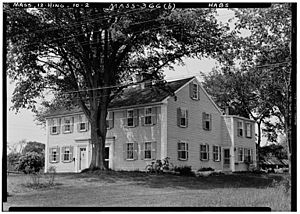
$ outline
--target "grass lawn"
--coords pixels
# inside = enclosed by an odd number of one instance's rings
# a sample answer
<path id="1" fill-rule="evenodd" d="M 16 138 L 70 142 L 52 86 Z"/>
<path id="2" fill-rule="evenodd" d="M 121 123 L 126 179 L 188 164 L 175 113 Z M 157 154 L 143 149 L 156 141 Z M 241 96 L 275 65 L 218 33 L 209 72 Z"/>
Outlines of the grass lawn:
<path id="1" fill-rule="evenodd" d="M 8 175 L 7 187 L 9 195 L 7 203 L 4 203 L 4 211 L 13 206 L 29 206 L 62 207 L 66 206 L 95 207 L 143 207 L 147 206 L 156 207 L 207 207 L 269 207 L 274 211 L 290 211 L 290 189 L 287 193 L 284 186 L 277 183 L 282 182 L 287 175 L 265 174 L 260 175 L 247 173 L 204 177 L 187 177 L 165 174 L 148 174 L 140 172 L 119 172 L 110 171 L 104 172 L 73 174 L 57 174 L 55 180 L 55 185 L 50 187 L 35 189 L 23 186 L 32 180 L 27 175 Z M 46 182 L 45 178 L 41 178 L 40 183 Z"/>

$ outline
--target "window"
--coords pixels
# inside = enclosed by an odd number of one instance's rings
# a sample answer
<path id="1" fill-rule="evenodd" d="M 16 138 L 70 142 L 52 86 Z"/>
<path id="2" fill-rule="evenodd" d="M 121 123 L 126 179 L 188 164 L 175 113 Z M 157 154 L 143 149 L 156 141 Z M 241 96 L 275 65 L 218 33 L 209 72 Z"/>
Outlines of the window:
<path id="1" fill-rule="evenodd" d="M 177 125 L 180 127 L 187 127 L 188 125 L 188 110 L 179 108 L 177 110 Z"/>
<path id="2" fill-rule="evenodd" d="M 106 122 L 107 129 L 112 129 L 114 124 L 114 112 L 109 111 L 107 115 Z"/>
<path id="3" fill-rule="evenodd" d="M 190 83 L 190 95 L 191 99 L 195 100 L 199 100 L 199 85 L 196 83 Z"/>
<path id="4" fill-rule="evenodd" d="M 203 145 L 200 145 L 200 160 L 209 160 L 209 145 L 205 144 L 201 144 Z"/>
<path id="5" fill-rule="evenodd" d="M 213 146 L 213 160 L 216 161 L 220 161 L 221 160 L 221 156 L 220 158 L 221 154 L 221 147 L 219 146 Z"/>
<path id="6" fill-rule="evenodd" d="M 244 152 L 244 161 L 249 162 L 253 161 L 252 160 L 252 156 L 253 150 L 251 149 L 246 149 L 245 147 Z"/>
<path id="7" fill-rule="evenodd" d="M 203 122 L 202 120 L 203 124 L 203 129 L 206 130 L 211 130 L 211 125 L 212 127 L 211 123 L 212 125 L 211 118 L 211 114 L 206 114 L 208 113 L 203 112 L 202 116 L 203 118 L 202 117 Z"/>
<path id="8" fill-rule="evenodd" d="M 237 135 L 241 137 L 243 136 L 243 122 L 242 121 L 238 121 L 237 125 L 238 123 L 237 131 Z"/>
<path id="9" fill-rule="evenodd" d="M 144 124 L 147 125 L 151 125 L 152 123 L 152 108 L 145 108 L 145 120 Z"/>
<path id="10" fill-rule="evenodd" d="M 134 152 L 133 145 L 135 144 L 132 143 L 128 143 L 127 146 L 127 154 L 126 159 L 132 160 L 131 159 L 133 160 L 134 158 L 134 154 L 133 156 Z"/>
<path id="11" fill-rule="evenodd" d="M 184 142 L 179 142 L 178 145 L 178 159 L 181 160 L 187 160 L 188 158 L 188 143 Z"/>
<path id="12" fill-rule="evenodd" d="M 151 142 L 146 142 L 145 145 L 145 151 L 144 158 L 147 159 L 151 159 Z"/>
<path id="13" fill-rule="evenodd" d="M 64 133 L 68 133 L 72 132 L 73 127 L 72 123 L 73 125 L 73 117 L 67 117 L 65 118 L 64 119 L 64 123 L 63 127 Z"/>
<path id="14" fill-rule="evenodd" d="M 64 162 L 68 162 L 72 161 L 73 155 L 73 147 L 69 146 L 67 147 L 62 147 L 62 161 Z"/>
<path id="15" fill-rule="evenodd" d="M 243 148 L 238 148 L 238 162 L 240 162 L 244 161 L 243 157 L 244 158 L 243 154 L 244 150 Z"/>
<path id="16" fill-rule="evenodd" d="M 50 163 L 55 163 L 59 162 L 59 147 L 52 147 L 54 148 L 50 148 L 49 151 L 49 159 Z"/>
<path id="17" fill-rule="evenodd" d="M 60 119 L 58 118 L 53 118 L 55 119 L 51 119 L 49 122 L 50 132 L 50 134 L 54 135 L 55 134 L 59 134 L 60 123 Z"/>
<path id="18" fill-rule="evenodd" d="M 252 124 L 248 123 L 246 123 L 246 137 L 248 138 L 252 138 Z"/>
<path id="19" fill-rule="evenodd" d="M 85 115 L 79 115 L 78 131 L 80 132 L 84 132 L 88 130 L 88 123 L 87 119 Z"/>

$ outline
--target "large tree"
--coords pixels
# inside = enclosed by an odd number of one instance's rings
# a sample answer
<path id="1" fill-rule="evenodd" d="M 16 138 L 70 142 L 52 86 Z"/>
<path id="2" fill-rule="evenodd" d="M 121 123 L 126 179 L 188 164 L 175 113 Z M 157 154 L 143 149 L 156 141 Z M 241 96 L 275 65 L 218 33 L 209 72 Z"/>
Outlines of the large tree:
<path id="1" fill-rule="evenodd" d="M 175 62 L 182 63 L 182 57 L 199 57 L 208 56 L 230 61 L 232 56 L 223 54 L 228 48 L 228 44 L 233 41 L 232 36 L 227 34 L 228 27 L 220 27 L 214 16 L 214 9 L 184 9 L 166 10 L 161 8 L 147 9 L 117 9 L 110 11 L 105 11 L 100 8 L 91 8 L 61 9 L 54 8 L 40 9 L 15 9 L 7 7 L 4 14 L 7 18 L 8 76 L 16 82 L 16 86 L 13 96 L 14 109 L 27 108 L 35 110 L 37 99 L 42 97 L 44 92 L 48 90 L 52 91 L 56 100 L 63 100 L 64 104 L 78 105 L 86 115 L 91 125 L 91 143 L 93 144 L 91 168 L 105 169 L 104 162 L 104 150 L 106 134 L 106 119 L 108 105 L 113 98 L 121 92 L 125 85 L 133 82 L 132 75 L 139 73 L 151 79 L 163 80 L 163 68 L 172 66 Z M 77 103 L 72 102 L 76 96 Z"/>

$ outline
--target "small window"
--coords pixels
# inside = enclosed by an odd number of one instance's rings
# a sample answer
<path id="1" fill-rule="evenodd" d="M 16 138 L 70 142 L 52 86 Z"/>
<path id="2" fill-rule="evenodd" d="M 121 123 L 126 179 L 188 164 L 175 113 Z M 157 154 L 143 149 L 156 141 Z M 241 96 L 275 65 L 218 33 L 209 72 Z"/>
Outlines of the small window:
<path id="1" fill-rule="evenodd" d="M 53 118 L 55 119 L 51 119 L 49 122 L 50 132 L 50 134 L 55 135 L 55 134 L 59 134 L 60 123 L 60 119 L 57 118 Z"/>
<path id="2" fill-rule="evenodd" d="M 112 129 L 114 124 L 114 115 L 113 117 L 114 113 L 115 112 L 110 111 L 109 110 L 107 114 L 106 123 L 107 129 Z"/>
<path id="3" fill-rule="evenodd" d="M 80 132 L 84 132 L 88 130 L 88 123 L 87 119 L 85 115 L 79 115 L 78 131 Z"/>
<path id="4" fill-rule="evenodd" d="M 147 125 L 151 125 L 153 121 L 152 120 L 152 108 L 151 107 L 149 108 L 145 108 L 145 119 L 144 124 Z"/>
<path id="5" fill-rule="evenodd" d="M 133 160 L 134 158 L 134 143 L 127 143 L 127 154 L 126 159 L 129 160 Z"/>
<path id="6" fill-rule="evenodd" d="M 52 134 L 57 134 L 57 126 L 50 127 L 52 128 Z"/>
<path id="7" fill-rule="evenodd" d="M 187 160 L 188 158 L 188 143 L 184 142 L 179 142 L 178 145 L 178 159 L 181 160 Z"/>
<path id="8" fill-rule="evenodd" d="M 64 131 L 65 133 L 70 132 L 71 132 L 71 119 L 69 118 L 67 119 L 65 119 L 64 122 Z"/>
<path id="9" fill-rule="evenodd" d="M 248 123 L 246 123 L 246 137 L 248 138 L 252 138 L 252 124 Z"/>
<path id="10" fill-rule="evenodd" d="M 192 88 L 193 86 L 192 93 L 192 98 L 196 100 L 198 100 L 198 94 L 199 96 L 198 88 L 198 84 L 194 83 L 193 82 Z"/>
<path id="11" fill-rule="evenodd" d="M 55 163 L 59 162 L 59 148 L 57 147 L 53 147 L 55 148 L 50 148 L 49 155 L 49 159 L 50 163 Z"/>
<path id="12" fill-rule="evenodd" d="M 238 162 L 243 162 L 244 160 L 244 152 L 243 154 L 244 150 L 243 148 L 238 148 Z"/>
<path id="13" fill-rule="evenodd" d="M 146 142 L 145 145 L 145 149 L 144 153 L 145 151 L 144 158 L 145 159 L 151 159 L 152 158 L 151 155 L 151 142 Z"/>
<path id="14" fill-rule="evenodd" d="M 213 160 L 216 161 L 220 161 L 221 159 L 220 154 L 221 156 L 221 147 L 219 146 L 213 146 Z"/>
<path id="15" fill-rule="evenodd" d="M 210 114 L 203 112 L 202 116 L 203 114 L 203 129 L 206 130 L 211 130 L 211 122 L 212 124 L 211 119 L 211 114 Z"/>
<path id="16" fill-rule="evenodd" d="M 129 127 L 133 127 L 134 125 L 134 114 L 133 110 L 127 110 L 127 126 Z"/>
<path id="17" fill-rule="evenodd" d="M 238 121 L 238 126 L 237 133 L 238 131 L 238 136 L 242 137 L 243 135 L 243 122 L 242 121 Z"/>
<path id="18" fill-rule="evenodd" d="M 68 146 L 69 147 L 62 147 L 62 160 L 63 162 L 67 162 L 72 161 L 72 147 Z"/>
<path id="19" fill-rule="evenodd" d="M 188 110 L 180 108 L 178 108 L 177 111 L 177 122 L 179 127 L 187 127 L 188 125 Z"/>
<path id="20" fill-rule="evenodd" d="M 201 144 L 203 145 L 200 145 L 200 160 L 209 160 L 209 145 L 205 144 Z"/>
<path id="21" fill-rule="evenodd" d="M 244 149 L 244 161 L 249 162 L 253 161 L 252 160 L 252 149 Z"/>

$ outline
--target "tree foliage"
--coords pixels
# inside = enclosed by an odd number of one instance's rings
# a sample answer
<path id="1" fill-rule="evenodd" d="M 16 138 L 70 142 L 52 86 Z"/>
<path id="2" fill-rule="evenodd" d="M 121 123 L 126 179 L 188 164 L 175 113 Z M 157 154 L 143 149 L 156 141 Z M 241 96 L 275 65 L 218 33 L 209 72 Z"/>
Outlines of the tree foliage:
<path id="1" fill-rule="evenodd" d="M 27 153 L 21 156 L 17 165 L 17 169 L 20 171 L 24 172 L 26 174 L 32 174 L 37 173 L 43 168 L 44 164 L 44 159 L 43 155 L 36 152 L 27 152 Z"/>
<path id="2" fill-rule="evenodd" d="M 36 152 L 36 153 L 44 155 L 45 151 L 45 144 L 33 141 L 29 141 L 23 149 L 22 152 L 22 154 L 26 154 L 28 152 Z"/>
<path id="3" fill-rule="evenodd" d="M 36 110 L 37 98 L 43 98 L 43 91 L 52 90 L 55 99 L 63 102 L 44 102 L 48 107 L 55 108 L 57 103 L 69 107 L 73 105 L 79 106 L 87 117 L 91 124 L 91 141 L 93 145 L 91 168 L 95 167 L 104 168 L 104 145 L 106 133 L 106 123 L 107 107 L 111 100 L 125 88 L 119 84 L 132 83 L 134 74 L 142 74 L 152 79 L 163 79 L 163 68 L 170 67 L 175 63 L 182 63 L 182 57 L 213 57 L 224 62 L 232 62 L 232 55 L 223 54 L 233 39 L 226 26 L 219 26 L 214 16 L 214 9 L 178 9 L 174 10 L 152 9 L 118 9 L 108 13 L 99 8 L 85 8 L 67 9 L 63 8 L 23 9 L 6 8 L 7 17 L 8 75 L 17 85 L 13 95 L 14 108 L 17 112 L 21 107 Z M 65 93 L 73 90 L 74 93 Z"/>

